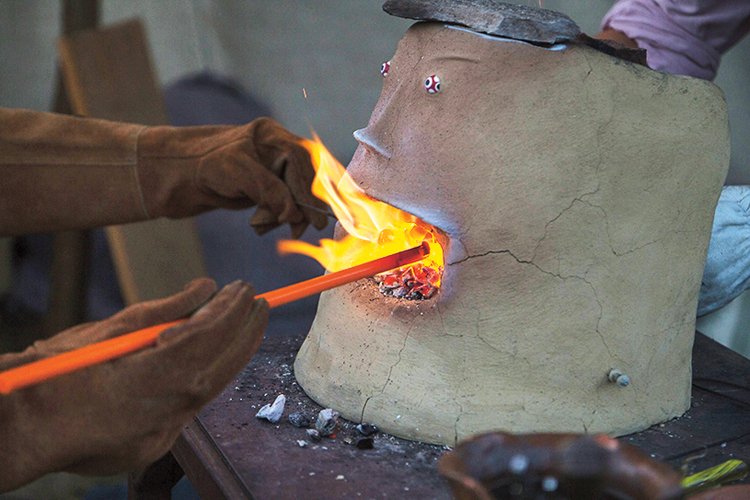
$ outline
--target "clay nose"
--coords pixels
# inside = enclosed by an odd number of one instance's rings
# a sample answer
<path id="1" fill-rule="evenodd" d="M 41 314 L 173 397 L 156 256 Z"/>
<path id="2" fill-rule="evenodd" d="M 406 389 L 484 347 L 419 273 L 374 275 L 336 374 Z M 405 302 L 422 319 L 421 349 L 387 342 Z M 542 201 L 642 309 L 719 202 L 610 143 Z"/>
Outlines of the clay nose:
<path id="1" fill-rule="evenodd" d="M 359 143 L 372 152 L 382 156 L 387 159 L 391 158 L 392 154 L 391 150 L 381 144 L 377 140 L 372 134 L 369 127 L 363 129 L 359 129 L 353 132 L 353 136 Z"/>

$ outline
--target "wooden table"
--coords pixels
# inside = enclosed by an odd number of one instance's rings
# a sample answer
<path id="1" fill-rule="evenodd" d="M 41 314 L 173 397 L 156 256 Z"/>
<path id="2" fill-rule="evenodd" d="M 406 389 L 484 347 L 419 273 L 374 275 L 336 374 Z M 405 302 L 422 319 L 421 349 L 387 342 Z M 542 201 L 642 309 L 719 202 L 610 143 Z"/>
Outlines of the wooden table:
<path id="1" fill-rule="evenodd" d="M 436 463 L 446 448 L 403 440 L 384 434 L 375 435 L 374 449 L 362 450 L 349 443 L 359 435 L 352 424 L 345 421 L 335 438 L 299 447 L 297 440 L 307 440 L 305 430 L 292 426 L 285 417 L 296 409 L 314 417 L 321 408 L 306 396 L 296 383 L 292 371 L 294 357 L 303 339 L 303 334 L 286 335 L 276 332 L 267 338 L 261 350 L 232 385 L 202 411 L 186 429 L 172 450 L 176 463 L 170 462 L 168 468 L 176 479 L 184 471 L 202 498 L 404 498 L 450 498 L 446 485 L 436 471 Z M 653 456 L 689 473 L 706 468 L 733 457 L 750 461 L 750 361 L 698 333 L 693 352 L 693 384 L 691 409 L 683 416 L 621 439 L 638 446 Z M 260 406 L 273 400 L 279 392 L 288 396 L 284 418 L 277 425 L 256 419 L 255 414 Z"/>

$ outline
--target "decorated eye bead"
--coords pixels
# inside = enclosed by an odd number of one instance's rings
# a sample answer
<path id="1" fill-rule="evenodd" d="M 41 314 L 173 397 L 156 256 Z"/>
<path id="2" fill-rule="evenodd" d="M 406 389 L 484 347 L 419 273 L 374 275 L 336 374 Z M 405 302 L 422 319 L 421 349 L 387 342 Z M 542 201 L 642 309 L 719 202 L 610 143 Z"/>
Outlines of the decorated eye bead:
<path id="1" fill-rule="evenodd" d="M 426 78 L 424 82 L 424 86 L 426 90 L 429 94 L 435 94 L 440 92 L 441 88 L 441 82 L 440 78 L 436 75 L 431 75 Z"/>
<path id="2" fill-rule="evenodd" d="M 387 76 L 390 70 L 390 61 L 385 61 L 387 62 L 382 63 L 381 67 L 380 72 L 383 77 Z"/>

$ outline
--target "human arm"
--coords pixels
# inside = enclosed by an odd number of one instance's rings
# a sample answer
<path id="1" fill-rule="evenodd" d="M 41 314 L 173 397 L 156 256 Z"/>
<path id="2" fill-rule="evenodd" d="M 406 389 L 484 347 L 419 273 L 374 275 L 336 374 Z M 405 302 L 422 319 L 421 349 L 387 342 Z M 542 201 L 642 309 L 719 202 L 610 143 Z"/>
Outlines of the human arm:
<path id="1" fill-rule="evenodd" d="M 619 0 L 602 20 L 602 31 L 596 38 L 613 39 L 628 46 L 628 40 L 647 51 L 647 60 L 649 67 L 661 71 L 712 80 L 718 69 L 721 56 L 750 31 L 750 3 L 743 0 L 721 1 L 709 0 Z"/>
<path id="2" fill-rule="evenodd" d="M 257 205 L 269 227 L 289 222 L 296 237 L 311 223 L 320 228 L 326 225 L 326 216 L 298 205 L 323 206 L 309 191 L 314 174 L 308 153 L 297 143 L 299 139 L 271 119 L 263 118 L 242 126 L 152 127 L 0 107 L 0 236 L 126 223 L 161 217 L 178 218 L 194 215 L 215 208 L 241 209 Z"/>
<path id="3" fill-rule="evenodd" d="M 267 303 L 253 300 L 254 292 L 249 285 L 239 282 L 228 285 L 212 297 L 216 288 L 212 280 L 202 279 L 193 282 L 181 293 L 165 299 L 134 305 L 106 320 L 77 326 L 44 341 L 37 342 L 23 353 L 0 355 L 0 369 L 10 368 L 145 327 L 184 317 L 199 309 L 184 323 L 163 332 L 155 346 L 108 363 L 97 365 L 0 397 L 0 492 L 11 490 L 49 472 L 58 471 L 103 475 L 140 468 L 154 461 L 168 451 L 184 425 L 206 403 L 215 397 L 247 363 L 259 347 L 267 321 Z"/>

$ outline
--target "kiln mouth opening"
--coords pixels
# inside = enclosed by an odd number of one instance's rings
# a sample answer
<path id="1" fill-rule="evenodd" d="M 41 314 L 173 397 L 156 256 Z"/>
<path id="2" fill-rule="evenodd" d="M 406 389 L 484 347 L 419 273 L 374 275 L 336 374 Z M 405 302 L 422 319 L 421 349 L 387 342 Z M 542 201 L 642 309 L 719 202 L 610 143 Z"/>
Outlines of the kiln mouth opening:
<path id="1" fill-rule="evenodd" d="M 407 300 L 424 300 L 432 298 L 440 288 L 445 267 L 442 258 L 447 237 L 436 228 L 432 227 L 431 231 L 424 240 L 430 245 L 430 253 L 439 252 L 441 258 L 433 258 L 376 275 L 374 279 L 378 286 L 380 292 L 384 295 Z"/>
<path id="2" fill-rule="evenodd" d="M 383 201 L 371 197 L 351 178 L 346 170 L 330 153 L 317 136 L 312 140 L 303 140 L 301 145 L 309 151 L 316 174 L 312 186 L 312 193 L 329 206 L 338 219 L 338 238 L 321 240 L 317 246 L 305 242 L 288 240 L 279 242 L 278 248 L 281 253 L 299 253 L 315 258 L 327 271 L 337 271 L 416 247 L 426 242 L 430 247 L 430 252 L 420 261 L 379 276 L 378 281 L 382 292 L 387 295 L 414 300 L 432 298 L 440 286 L 445 262 L 444 249 L 449 238 L 442 231 L 414 215 Z"/>

